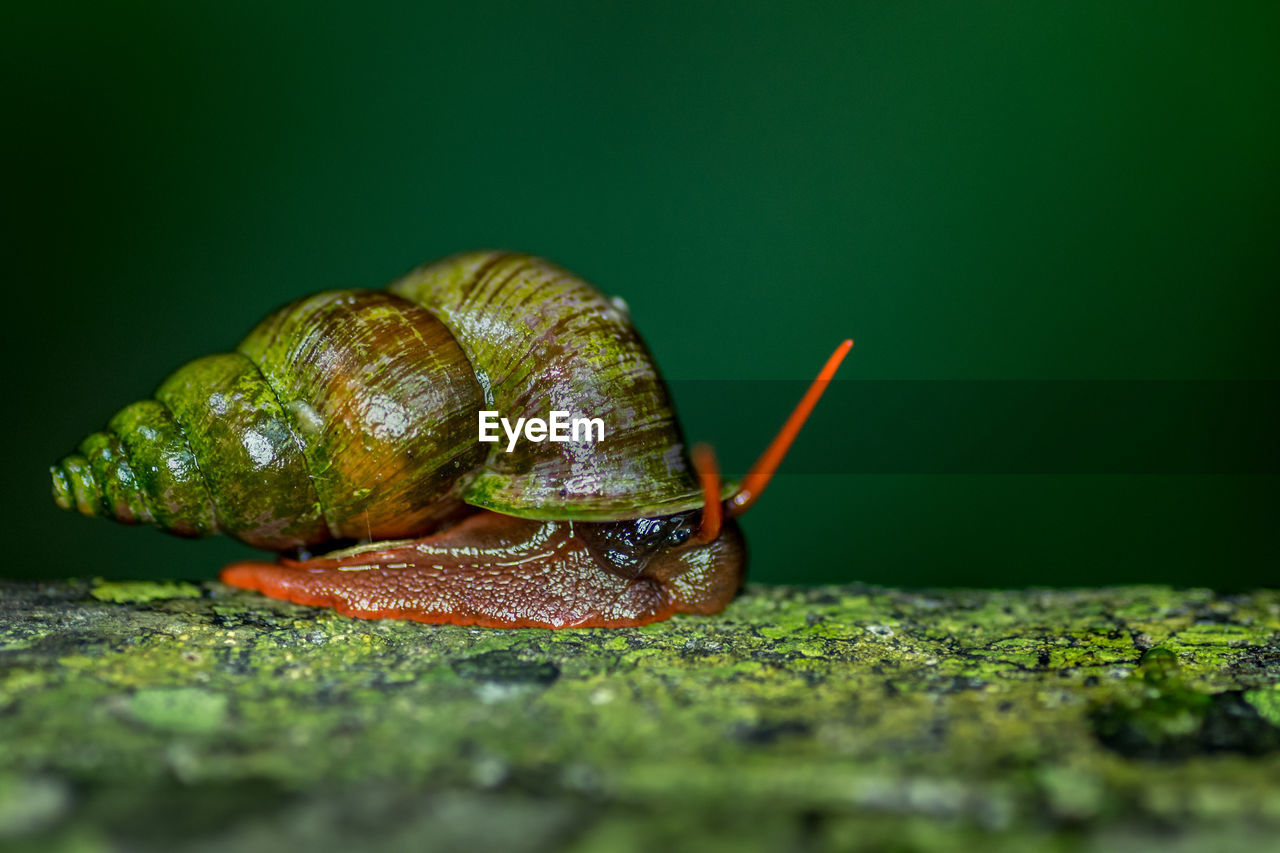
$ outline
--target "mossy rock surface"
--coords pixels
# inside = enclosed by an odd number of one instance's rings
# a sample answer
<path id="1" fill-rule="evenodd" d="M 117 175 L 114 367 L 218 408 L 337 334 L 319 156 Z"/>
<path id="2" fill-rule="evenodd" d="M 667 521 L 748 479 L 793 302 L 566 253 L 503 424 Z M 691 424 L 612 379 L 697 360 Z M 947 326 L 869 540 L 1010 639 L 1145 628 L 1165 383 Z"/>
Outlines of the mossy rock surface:
<path id="1" fill-rule="evenodd" d="M 0 583 L 0 848 L 77 850 L 513 850 L 1023 850 L 1280 850 L 1280 591 L 1236 596 L 1154 587 L 1056 591 L 903 591 L 861 586 L 811 588 L 753 587 L 717 618 L 682 617 L 636 630 L 505 631 L 351 619 L 209 584 Z"/>

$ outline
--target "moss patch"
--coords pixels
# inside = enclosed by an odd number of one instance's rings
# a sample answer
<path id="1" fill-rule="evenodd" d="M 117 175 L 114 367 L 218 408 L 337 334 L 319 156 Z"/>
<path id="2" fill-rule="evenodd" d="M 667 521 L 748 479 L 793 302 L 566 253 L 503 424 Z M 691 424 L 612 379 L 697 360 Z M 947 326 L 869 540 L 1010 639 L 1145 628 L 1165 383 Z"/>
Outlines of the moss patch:
<path id="1" fill-rule="evenodd" d="M 133 603 L 143 603 L 151 601 L 178 598 L 199 598 L 203 593 L 197 585 L 184 582 L 110 581 L 96 580 L 90 590 L 90 595 L 100 601 L 124 604 Z"/>
<path id="2" fill-rule="evenodd" d="M 0 841 L 91 849 L 255 849 L 306 844 L 314 850 L 397 849 L 429 836 L 442 847 L 651 850 L 671 846 L 756 850 L 841 848 L 1062 850 L 1151 847 L 1175 830 L 1191 845 L 1271 843 L 1280 829 L 1280 755 L 1275 698 L 1280 691 L 1280 593 L 1233 596 L 1150 587 L 1057 591 L 900 591 L 869 587 L 752 588 L 723 614 L 621 630 L 508 631 L 355 620 L 209 584 L 156 585 L 195 592 L 103 600 L 100 583 L 0 584 L 0 793 Z"/>
<path id="3" fill-rule="evenodd" d="M 1261 717 L 1275 726 L 1280 727 L 1280 686 L 1276 686 L 1269 689 L 1264 689 L 1245 692 L 1243 696 L 1254 708 Z"/>

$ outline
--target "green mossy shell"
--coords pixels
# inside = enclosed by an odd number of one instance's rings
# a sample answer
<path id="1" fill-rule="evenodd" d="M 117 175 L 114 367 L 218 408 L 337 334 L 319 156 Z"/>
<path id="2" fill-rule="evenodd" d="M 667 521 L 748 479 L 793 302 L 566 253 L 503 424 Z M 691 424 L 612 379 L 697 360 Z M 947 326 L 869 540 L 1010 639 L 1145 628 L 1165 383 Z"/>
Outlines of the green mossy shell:
<path id="1" fill-rule="evenodd" d="M 293 302 L 264 319 L 241 343 L 238 351 L 254 363 L 286 410 L 300 444 L 330 532 L 336 538 L 400 539 L 424 533 L 457 509 L 456 484 L 482 462 L 484 451 L 476 439 L 476 415 L 483 397 L 468 360 L 445 326 L 425 309 L 384 291 L 329 291 Z"/>
<path id="2" fill-rule="evenodd" d="M 330 291 L 302 298 L 267 316 L 232 352 L 196 359 L 168 377 L 151 400 L 131 404 L 50 471 L 58 505 L 128 523 L 151 523 L 185 537 L 224 532 L 251 545 L 277 551 L 322 545 L 335 539 L 397 539 L 422 535 L 468 511 L 465 504 L 532 519 L 605 521 L 657 516 L 698 508 L 703 503 L 666 390 L 648 351 L 625 315 L 588 283 L 546 260 L 515 253 L 479 252 L 459 255 L 420 269 L 384 290 Z M 509 420 L 550 417 L 554 410 L 605 422 L 605 438 L 598 442 L 522 441 L 509 453 L 504 438 L 490 445 L 479 442 L 478 415 L 485 408 Z"/>
<path id="3" fill-rule="evenodd" d="M 204 357 L 184 365 L 162 383 L 154 396 L 167 407 L 184 432 L 213 497 L 219 529 L 250 544 L 272 550 L 283 550 L 327 538 L 327 531 L 303 456 L 285 411 L 253 363 L 240 354 L 227 353 Z"/>
<path id="4" fill-rule="evenodd" d="M 79 452 L 85 457 L 93 471 L 95 481 L 101 484 L 105 508 L 123 523 L 148 523 L 154 521 L 154 517 L 144 495 L 139 488 L 139 480 L 117 435 L 107 432 L 99 432 L 89 436 L 80 444 Z"/>
<path id="5" fill-rule="evenodd" d="M 148 497 L 155 524 L 178 535 L 203 536 L 218 532 L 212 501 L 197 462 L 180 427 L 165 406 L 156 400 L 143 400 L 127 406 L 114 416 L 108 426 L 109 431 L 118 436 L 132 465 L 139 492 Z"/>
<path id="6" fill-rule="evenodd" d="M 662 515 L 700 507 L 704 501 L 687 460 L 682 435 L 666 390 L 653 359 L 627 318 L 593 286 L 553 263 L 521 253 L 472 252 L 425 266 L 391 285 L 389 290 L 434 312 L 454 334 L 491 396 L 493 410 L 513 422 L 518 418 L 548 418 L 552 410 L 569 411 L 571 417 L 600 417 L 605 423 L 605 440 L 598 443 L 521 442 L 509 453 L 503 440 L 491 446 L 481 471 L 463 494 L 467 503 L 510 515 L 538 519 L 617 520 Z"/>

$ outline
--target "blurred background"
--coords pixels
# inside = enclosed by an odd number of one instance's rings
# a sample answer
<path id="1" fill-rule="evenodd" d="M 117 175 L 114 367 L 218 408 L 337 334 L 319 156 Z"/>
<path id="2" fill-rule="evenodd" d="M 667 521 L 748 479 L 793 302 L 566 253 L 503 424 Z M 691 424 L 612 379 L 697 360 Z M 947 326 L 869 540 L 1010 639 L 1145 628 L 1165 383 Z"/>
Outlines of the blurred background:
<path id="1" fill-rule="evenodd" d="M 1280 227 L 1280 7 L 1270 3 L 736 3 L 712 3 L 56 3 L 10 5 L 0 32 L 4 92 L 3 235 L 10 401 L 5 408 L 7 577 L 214 577 L 220 564 L 251 552 L 225 539 L 194 543 L 59 511 L 50 499 L 47 467 L 187 359 L 230 348 L 271 308 L 315 289 L 380 286 L 421 262 L 472 247 L 508 247 L 544 254 L 624 298 L 668 378 L 689 437 L 723 444 L 728 468 L 741 469 L 782 420 L 787 399 L 844 336 L 858 344 L 783 474 L 746 520 L 755 581 L 981 586 L 1153 582 L 1237 588 L 1276 584 L 1278 487 L 1273 442 L 1268 428 L 1233 442 L 1253 403 L 1275 405 Z M 1132 443 L 1146 435 L 1169 451 L 1137 465 L 1036 452 L 1037 435 L 1061 450 L 1083 429 L 1085 446 L 1107 455 L 1107 419 Z M 1183 435 L 1207 428 L 1236 452 L 1228 462 L 1179 458 Z M 1056 412 L 1102 388 L 1111 408 L 1055 433 Z M 1159 396 L 1179 414 L 1133 427 L 1127 391 Z M 706 393 L 707 380 L 767 384 L 769 406 L 741 406 L 742 393 Z M 1033 449 L 1014 466 L 987 464 L 1012 435 Z M 1049 401 L 1032 417 L 1024 395 Z M 1211 406 L 1227 388 L 1229 416 Z"/>

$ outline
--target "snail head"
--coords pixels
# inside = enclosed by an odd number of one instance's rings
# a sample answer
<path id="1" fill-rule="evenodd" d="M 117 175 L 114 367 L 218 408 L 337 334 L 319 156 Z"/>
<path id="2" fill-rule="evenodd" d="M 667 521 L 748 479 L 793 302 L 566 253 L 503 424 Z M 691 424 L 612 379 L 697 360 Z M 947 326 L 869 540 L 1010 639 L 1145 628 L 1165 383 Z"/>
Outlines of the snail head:
<path id="1" fill-rule="evenodd" d="M 779 431 L 729 498 L 721 500 L 721 476 L 714 452 L 708 444 L 697 444 L 690 453 L 704 494 L 703 508 L 660 517 L 581 525 L 580 534 L 602 567 L 628 580 L 644 575 L 664 580 L 679 577 L 709 560 L 720 559 L 719 551 L 741 551 L 744 546 L 735 518 L 748 510 L 762 494 L 853 343 L 847 339 L 837 347 Z"/>

